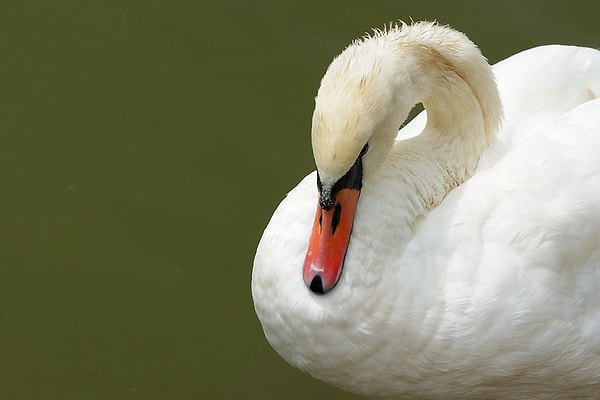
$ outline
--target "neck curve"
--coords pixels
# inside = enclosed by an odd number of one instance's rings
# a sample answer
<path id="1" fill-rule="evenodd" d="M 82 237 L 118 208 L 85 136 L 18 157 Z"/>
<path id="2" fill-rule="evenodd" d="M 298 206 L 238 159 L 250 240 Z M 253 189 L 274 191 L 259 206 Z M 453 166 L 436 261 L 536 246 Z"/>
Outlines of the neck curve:
<path id="1" fill-rule="evenodd" d="M 312 136 L 315 160 L 322 179 L 333 183 L 349 169 L 366 142 L 370 145 L 369 153 L 363 158 L 365 183 L 378 173 L 379 167 L 395 153 L 409 154 L 430 171 L 422 185 L 430 187 L 432 193 L 423 193 L 428 208 L 437 204 L 449 191 L 469 178 L 475 170 L 480 156 L 498 128 L 502 117 L 502 106 L 491 69 L 479 50 L 465 35 L 450 28 L 431 23 L 417 23 L 409 26 L 403 23 L 352 44 L 333 61 L 323 79 L 316 100 Z M 422 102 L 428 114 L 428 121 L 423 133 L 414 139 L 394 143 L 397 130 L 415 104 Z"/>

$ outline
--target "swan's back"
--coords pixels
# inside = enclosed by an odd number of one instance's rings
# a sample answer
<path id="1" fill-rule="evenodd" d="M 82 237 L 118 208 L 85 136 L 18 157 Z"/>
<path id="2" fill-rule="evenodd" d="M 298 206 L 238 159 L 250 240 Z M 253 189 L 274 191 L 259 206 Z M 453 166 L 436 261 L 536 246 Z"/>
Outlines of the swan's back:
<path id="1" fill-rule="evenodd" d="M 506 118 L 509 124 L 520 121 L 537 112 L 547 112 L 557 114 L 564 113 L 587 101 L 600 97 L 600 52 L 594 49 L 571 46 L 549 45 L 526 50 L 494 65 L 493 70 L 497 78 L 498 88 L 502 98 Z M 506 128 L 510 130 L 510 125 Z"/>
<path id="2" fill-rule="evenodd" d="M 517 148 L 521 142 L 545 129 L 560 130 L 554 121 L 560 120 L 566 114 L 578 106 L 600 97 L 600 51 L 589 48 L 570 46 L 550 45 L 535 48 L 522 52 L 498 63 L 493 67 L 505 113 L 505 120 L 497 141 L 484 156 L 481 165 L 486 166 L 495 160 L 493 153 L 502 152 L 502 148 L 508 151 L 512 148 Z M 598 112 L 591 112 L 585 117 L 579 113 L 578 118 L 590 118 L 589 122 L 597 124 Z M 491 160 L 485 158 L 492 156 Z M 564 135 L 569 135 L 567 130 Z"/>

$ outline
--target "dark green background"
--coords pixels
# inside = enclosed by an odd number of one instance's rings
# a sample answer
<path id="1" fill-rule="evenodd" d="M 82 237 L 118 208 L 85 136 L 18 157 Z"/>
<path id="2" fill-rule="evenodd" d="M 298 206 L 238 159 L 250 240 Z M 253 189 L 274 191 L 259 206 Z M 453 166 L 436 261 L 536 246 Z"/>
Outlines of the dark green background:
<path id="1" fill-rule="evenodd" d="M 255 247 L 272 211 L 286 192 L 313 167 L 309 141 L 310 117 L 319 80 L 332 57 L 365 31 L 396 19 L 437 19 L 469 34 L 493 63 L 522 49 L 547 42 L 600 46 L 599 1 L 287 1 L 190 1 L 180 0 L 26 1 L 2 0 L 0 10 L 0 399 L 354 399 L 289 367 L 268 347 L 254 313 L 250 293 L 250 277 Z"/>

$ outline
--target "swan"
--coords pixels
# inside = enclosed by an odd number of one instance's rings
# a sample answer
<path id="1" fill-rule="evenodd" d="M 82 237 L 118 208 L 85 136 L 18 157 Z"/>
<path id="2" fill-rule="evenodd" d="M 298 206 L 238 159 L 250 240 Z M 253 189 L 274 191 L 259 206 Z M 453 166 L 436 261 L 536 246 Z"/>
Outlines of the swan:
<path id="1" fill-rule="evenodd" d="M 332 61 L 322 80 L 315 101 L 311 138 L 316 170 L 303 179 L 279 204 L 264 232 L 255 254 L 251 287 L 255 310 L 269 344 L 292 366 L 343 389 L 374 399 L 600 399 L 600 51 L 587 48 L 552 45 L 527 50 L 490 67 L 480 51 L 463 33 L 433 22 L 398 23 L 356 40 Z M 398 132 L 412 107 L 420 101 L 426 110 Z"/>

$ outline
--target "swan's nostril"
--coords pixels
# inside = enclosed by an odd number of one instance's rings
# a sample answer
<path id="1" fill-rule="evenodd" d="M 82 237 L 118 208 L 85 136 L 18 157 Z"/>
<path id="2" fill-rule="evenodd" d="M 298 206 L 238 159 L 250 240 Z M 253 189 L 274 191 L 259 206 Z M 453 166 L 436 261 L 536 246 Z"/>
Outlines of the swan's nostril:
<path id="1" fill-rule="evenodd" d="M 323 286 L 322 280 L 320 276 L 321 275 L 315 275 L 311 282 L 310 287 L 310 289 L 313 293 L 321 295 L 325 293 Z"/>
<path id="2" fill-rule="evenodd" d="M 334 212 L 332 217 L 331 226 L 331 233 L 332 237 L 334 235 L 340 221 L 341 216 L 342 208 L 341 204 L 339 202 L 335 204 L 334 208 Z"/>

